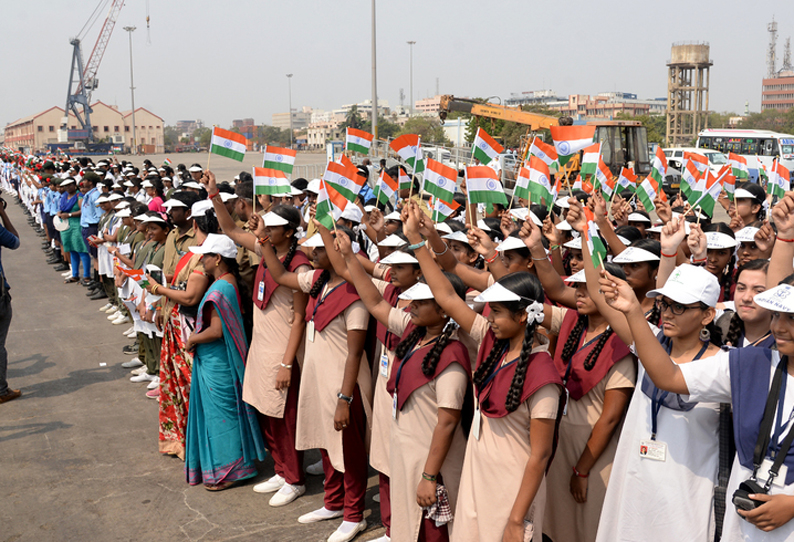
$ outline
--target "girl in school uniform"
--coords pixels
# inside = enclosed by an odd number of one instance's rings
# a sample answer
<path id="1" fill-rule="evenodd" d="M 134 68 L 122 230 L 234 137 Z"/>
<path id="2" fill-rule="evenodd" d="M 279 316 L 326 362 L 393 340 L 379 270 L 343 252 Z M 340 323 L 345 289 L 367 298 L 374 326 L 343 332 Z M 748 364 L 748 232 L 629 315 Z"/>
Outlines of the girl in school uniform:
<path id="1" fill-rule="evenodd" d="M 320 235 L 316 234 L 302 245 L 312 250 L 313 271 L 297 273 L 287 271 L 277 257 L 268 238 L 260 239 L 264 261 L 276 283 L 310 295 L 306 310 L 305 350 L 298 404 L 296 446 L 298 450 L 321 448 L 325 478 L 324 507 L 299 517 L 299 523 L 309 523 L 343 517 L 343 522 L 329 538 L 329 542 L 347 542 L 366 529 L 367 524 L 363 517 L 367 474 L 366 439 L 371 408 L 369 401 L 372 393 L 371 372 L 363 351 L 369 314 L 354 288 L 334 271 Z M 354 237 L 353 233 L 347 230 L 348 237 Z"/>
<path id="2" fill-rule="evenodd" d="M 729 320 L 725 340 L 726 345 L 736 348 L 755 346 L 766 348 L 771 348 L 775 345 L 774 337 L 770 330 L 772 314 L 767 310 L 761 307 L 754 301 L 754 297 L 766 290 L 767 271 L 769 266 L 769 260 L 751 260 L 738 268 L 736 278 L 736 288 L 734 296 L 734 306 L 735 312 L 726 311 L 725 315 Z"/>
<path id="3" fill-rule="evenodd" d="M 480 295 L 478 301 L 489 303 L 491 310 L 487 320 L 470 308 L 457 294 L 424 246 L 422 236 L 430 233 L 433 224 L 414 206 L 410 206 L 406 213 L 405 233 L 415 250 L 425 278 L 441 308 L 481 345 L 473 378 L 476 406 L 462 471 L 458 501 L 454 513 L 452 541 L 516 541 L 531 540 L 533 534 L 542 532 L 545 498 L 544 474 L 551 455 L 562 382 L 547 349 L 548 340 L 536 333 L 537 326 L 544 320 L 543 291 L 536 276 L 523 272 L 506 275 Z"/>

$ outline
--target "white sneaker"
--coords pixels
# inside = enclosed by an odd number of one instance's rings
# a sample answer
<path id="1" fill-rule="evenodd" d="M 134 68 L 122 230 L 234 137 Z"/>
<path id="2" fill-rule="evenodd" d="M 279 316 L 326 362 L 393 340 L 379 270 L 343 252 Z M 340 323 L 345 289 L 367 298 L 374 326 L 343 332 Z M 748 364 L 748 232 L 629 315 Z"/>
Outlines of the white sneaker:
<path id="1" fill-rule="evenodd" d="M 120 312 L 118 308 L 114 305 L 111 309 L 107 311 L 107 318 L 108 320 L 112 320 L 116 318 Z"/>
<path id="2" fill-rule="evenodd" d="M 138 368 L 131 371 L 131 374 L 136 376 L 138 375 L 145 374 L 147 371 L 147 366 L 143 365 L 139 367 Z"/>
<path id="3" fill-rule="evenodd" d="M 147 385 L 147 389 L 153 389 L 158 388 L 160 384 L 160 380 L 159 376 L 155 376 L 155 378 Z"/>
<path id="4" fill-rule="evenodd" d="M 277 474 L 269 479 L 254 486 L 253 490 L 258 493 L 268 493 L 280 490 L 285 484 L 285 479 Z"/>
<path id="5" fill-rule="evenodd" d="M 107 303 L 107 304 L 99 308 L 99 311 L 102 312 L 106 312 L 115 306 L 111 303 Z"/>
<path id="6" fill-rule="evenodd" d="M 363 520 L 359 522 L 353 522 L 343 521 L 341 525 L 337 529 L 327 540 L 329 542 L 348 542 L 354 539 L 359 533 L 367 529 L 367 522 Z"/>
<path id="7" fill-rule="evenodd" d="M 154 379 L 159 377 L 156 375 L 150 375 L 145 372 L 144 373 L 131 377 L 129 381 L 137 383 L 140 382 L 150 382 L 154 380 Z"/>
<path id="8" fill-rule="evenodd" d="M 136 337 L 137 333 L 134 329 L 132 331 L 124 334 L 126 337 L 131 339 Z"/>
<path id="9" fill-rule="evenodd" d="M 120 325 L 125 324 L 130 322 L 130 321 L 129 317 L 128 317 L 122 313 L 119 313 L 120 316 L 116 319 L 112 321 L 113 326 L 114 325 Z"/>
<path id="10" fill-rule="evenodd" d="M 325 474 L 322 465 L 322 460 L 317 462 L 308 466 L 305 470 L 307 474 L 316 476 Z"/>
<path id="11" fill-rule="evenodd" d="M 71 269 L 70 271 L 67 271 L 61 274 L 62 277 L 66 278 L 72 275 Z"/>
<path id="12" fill-rule="evenodd" d="M 130 332 L 133 332 L 134 330 L 134 326 L 130 326 L 127 330 L 125 330 L 122 334 L 126 336 L 130 334 Z"/>
<path id="13" fill-rule="evenodd" d="M 293 485 L 285 483 L 275 494 L 269 501 L 269 505 L 272 507 L 278 507 L 286 505 L 292 502 L 305 493 L 306 489 L 305 485 Z"/>
<path id="14" fill-rule="evenodd" d="M 333 511 L 328 510 L 324 507 L 300 516 L 297 521 L 302 524 L 313 523 L 338 518 L 343 516 L 344 512 L 343 510 Z"/>
<path id="15" fill-rule="evenodd" d="M 142 361 L 136 356 L 130 360 L 121 364 L 122 368 L 135 368 L 140 367 L 144 365 Z"/>

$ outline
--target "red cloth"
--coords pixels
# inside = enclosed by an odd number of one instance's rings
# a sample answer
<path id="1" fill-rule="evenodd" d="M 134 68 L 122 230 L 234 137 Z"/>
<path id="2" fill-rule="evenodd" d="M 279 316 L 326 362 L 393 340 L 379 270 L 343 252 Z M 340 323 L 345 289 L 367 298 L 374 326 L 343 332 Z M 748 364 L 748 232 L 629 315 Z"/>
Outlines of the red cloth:
<path id="1" fill-rule="evenodd" d="M 272 295 L 279 286 L 272 277 L 266 266 L 263 258 L 257 267 L 257 271 L 254 283 L 253 304 L 263 311 L 267 306 Z M 302 265 L 311 265 L 309 260 L 303 251 L 297 249 L 287 269 L 288 272 L 293 272 Z M 259 285 L 264 281 L 264 293 L 263 298 L 260 302 L 258 298 Z M 283 263 L 286 256 L 279 260 Z"/>
<path id="2" fill-rule="evenodd" d="M 322 293 L 315 298 L 310 296 L 307 304 L 305 322 L 314 321 L 315 330 L 320 333 L 334 318 L 343 312 L 351 305 L 360 298 L 354 286 L 346 282 L 343 282 L 323 297 Z M 315 270 L 313 278 L 313 283 L 317 282 L 322 270 Z"/>
<path id="3" fill-rule="evenodd" d="M 357 522 L 362 521 L 365 505 L 365 492 L 367 487 L 368 469 L 368 461 L 365 441 L 366 429 L 366 418 L 359 388 L 355 386 L 353 396 L 353 401 L 350 408 L 350 420 L 347 428 L 343 429 L 343 450 L 345 473 L 335 471 L 325 450 L 321 450 L 322 463 L 325 476 L 324 495 L 324 505 L 326 509 L 335 511 L 343 509 L 344 513 L 343 517 L 344 521 Z"/>
<path id="4" fill-rule="evenodd" d="M 268 449 L 273 457 L 275 473 L 285 478 L 286 482 L 293 485 L 305 485 L 305 474 L 303 468 L 304 452 L 295 449 L 296 435 L 298 393 L 300 385 L 300 366 L 293 362 L 292 379 L 288 390 L 284 412 L 282 418 L 266 416 L 260 413 L 258 416 L 261 429 Z"/>
<path id="5" fill-rule="evenodd" d="M 584 331 L 577 346 L 578 349 L 571 359 L 571 372 L 566 386 L 572 399 L 579 400 L 603 379 L 614 364 L 630 354 L 630 350 L 614 332 L 605 344 L 592 369 L 588 371 L 584 367 L 584 363 L 590 353 L 599 341 L 598 337 L 583 349 Z M 568 337 L 577 323 L 578 313 L 574 310 L 569 310 L 563 320 L 555 350 L 554 362 L 559 374 L 563 379 L 568 365 L 562 360 L 562 352 Z"/>
<path id="6" fill-rule="evenodd" d="M 386 349 L 393 352 L 396 348 L 400 341 L 400 338 L 394 334 L 389 332 L 386 326 L 384 326 L 381 322 L 377 322 L 376 329 L 376 334 L 379 341 L 384 345 Z M 384 300 L 389 303 L 392 307 L 396 307 L 398 302 L 398 297 L 402 290 L 391 284 L 390 283 L 385 289 L 383 296 Z"/>
<path id="7" fill-rule="evenodd" d="M 500 370 L 496 374 L 481 390 L 477 390 L 481 412 L 489 417 L 494 418 L 505 417 L 508 413 L 504 405 L 514 376 L 517 363 L 512 363 Z M 529 364 L 527 370 L 520 402 L 524 402 L 536 391 L 546 384 L 557 384 L 562 386 L 562 381 L 551 357 L 547 352 L 540 352 L 530 355 Z M 495 334 L 489 329 L 479 349 L 477 361 L 477 366 L 483 363 L 488 356 L 496 340 Z M 500 368 L 498 362 L 495 371 Z"/>
<path id="8" fill-rule="evenodd" d="M 467 348 L 459 340 L 450 340 L 440 355 L 433 376 L 427 376 L 421 371 L 424 358 L 433 347 L 434 343 L 429 344 L 415 351 L 405 363 L 395 358 L 390 377 L 387 383 L 387 391 L 392 395 L 397 387 L 397 406 L 400 411 L 407 400 L 415 390 L 432 381 L 452 363 L 459 363 L 470 376 L 471 366 Z M 404 333 L 402 339 L 406 338 L 415 328 L 414 324 L 409 324 Z M 399 385 L 397 385 L 397 375 L 400 371 Z M 402 365 L 402 371 L 398 370 Z"/>
<path id="9" fill-rule="evenodd" d="M 380 504 L 381 522 L 386 531 L 385 535 L 390 537 L 391 517 L 390 490 L 390 478 L 382 473 L 379 473 L 379 488 Z"/>

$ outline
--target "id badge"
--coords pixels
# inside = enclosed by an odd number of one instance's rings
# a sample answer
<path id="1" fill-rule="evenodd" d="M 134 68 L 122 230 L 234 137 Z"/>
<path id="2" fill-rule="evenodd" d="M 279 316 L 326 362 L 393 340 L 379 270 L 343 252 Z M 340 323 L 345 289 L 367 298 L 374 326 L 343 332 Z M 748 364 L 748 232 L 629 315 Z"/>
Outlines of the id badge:
<path id="1" fill-rule="evenodd" d="M 265 284 L 264 281 L 260 281 L 258 288 L 257 299 L 258 301 L 262 301 L 264 297 L 265 288 Z"/>
<path id="2" fill-rule="evenodd" d="M 477 441 L 480 437 L 481 421 L 481 412 L 479 407 L 475 407 L 471 431 Z"/>
<path id="3" fill-rule="evenodd" d="M 306 325 L 305 331 L 306 335 L 308 341 L 313 343 L 314 341 L 315 328 L 313 320 L 310 320 Z"/>
<path id="4" fill-rule="evenodd" d="M 569 391 L 566 386 L 565 391 L 566 396 L 565 403 L 563 410 L 563 416 L 567 416 L 567 410 L 570 399 L 570 395 Z"/>
<path id="5" fill-rule="evenodd" d="M 639 457 L 663 462 L 666 461 L 667 447 L 666 443 L 656 440 L 640 440 Z"/>
<path id="6" fill-rule="evenodd" d="M 385 352 L 381 355 L 380 362 L 380 376 L 384 378 L 388 378 L 388 366 L 389 362 L 388 360 L 388 356 Z"/>
<path id="7" fill-rule="evenodd" d="M 757 474 L 757 480 L 762 483 L 766 483 L 770 476 L 769 471 L 773 465 L 773 461 L 767 457 L 762 463 Z M 784 463 L 779 469 L 778 476 L 774 478 L 773 485 L 783 488 L 784 487 L 788 468 Z"/>
<path id="8" fill-rule="evenodd" d="M 397 415 L 397 407 L 398 403 L 397 398 L 397 393 L 395 392 L 393 393 L 392 410 L 392 415 L 393 419 L 396 419 Z"/>

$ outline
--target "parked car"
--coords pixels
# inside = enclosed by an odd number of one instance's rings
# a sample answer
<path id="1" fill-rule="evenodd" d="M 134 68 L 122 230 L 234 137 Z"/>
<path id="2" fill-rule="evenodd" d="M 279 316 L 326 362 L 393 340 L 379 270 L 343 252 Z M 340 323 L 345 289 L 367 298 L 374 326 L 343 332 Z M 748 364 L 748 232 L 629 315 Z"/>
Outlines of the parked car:
<path id="1" fill-rule="evenodd" d="M 713 174 L 717 174 L 722 167 L 727 163 L 727 156 L 717 150 L 689 147 L 684 147 L 680 148 L 668 148 L 662 149 L 668 161 L 668 165 L 681 171 L 683 162 L 683 154 L 686 152 L 697 154 L 704 156 L 709 160 L 709 166 Z"/>

